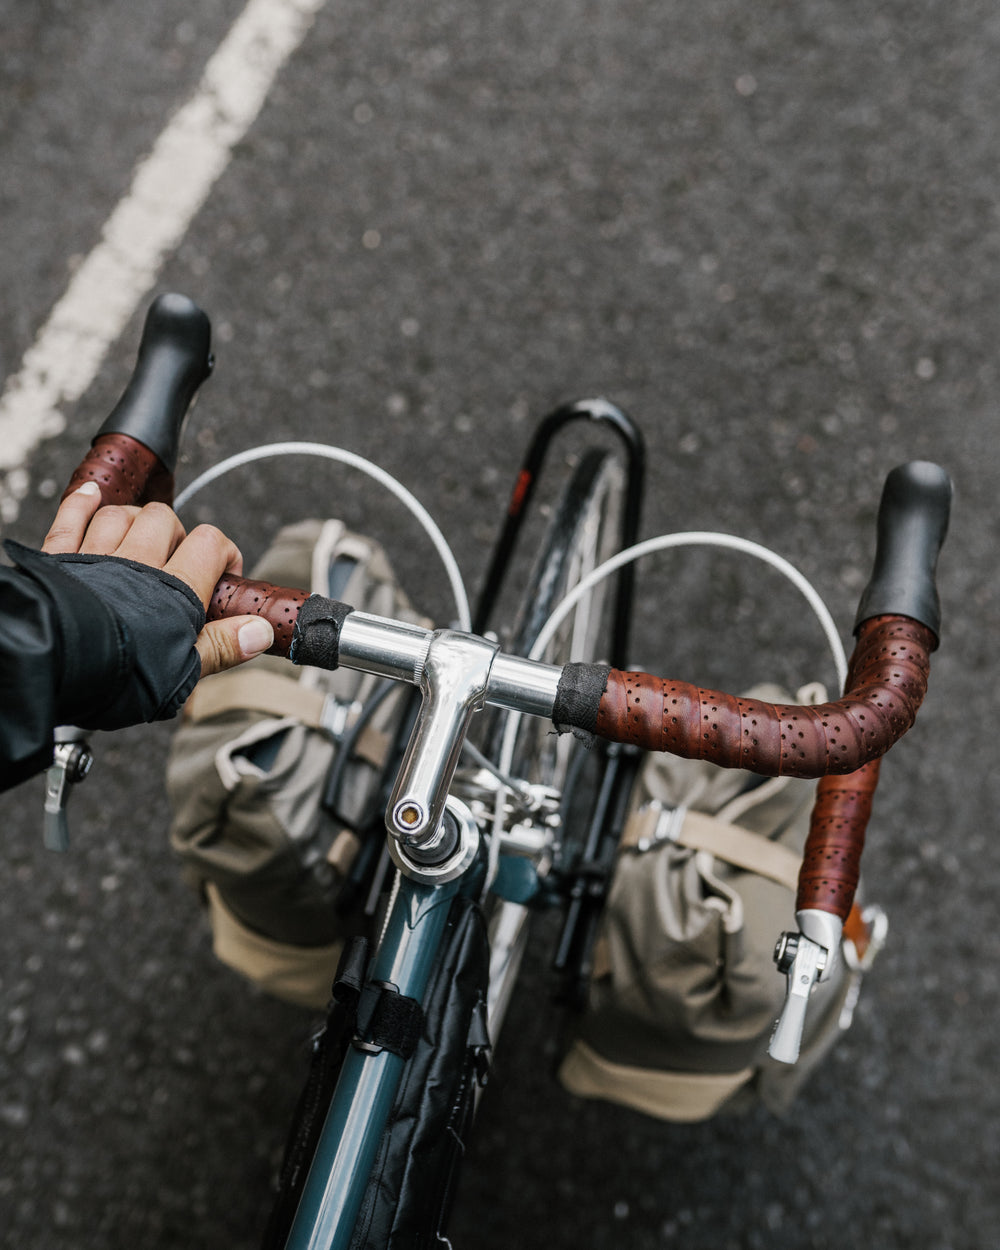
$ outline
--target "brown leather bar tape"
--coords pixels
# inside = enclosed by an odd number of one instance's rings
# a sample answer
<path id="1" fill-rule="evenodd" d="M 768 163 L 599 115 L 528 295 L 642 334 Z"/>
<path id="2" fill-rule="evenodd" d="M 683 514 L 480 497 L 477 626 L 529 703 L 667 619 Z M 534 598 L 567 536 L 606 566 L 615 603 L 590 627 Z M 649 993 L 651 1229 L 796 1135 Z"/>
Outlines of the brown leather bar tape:
<path id="1" fill-rule="evenodd" d="M 128 435 L 112 433 L 99 436 L 75 471 L 64 494 L 63 499 L 88 481 L 96 481 L 100 487 L 103 504 L 143 504 L 149 502 L 173 502 L 174 477 L 161 463 L 155 453 Z"/>
<path id="2" fill-rule="evenodd" d="M 846 695 L 840 700 L 815 707 L 771 704 L 725 694 L 644 674 L 611 670 L 593 724 L 578 723 L 578 728 L 591 729 L 603 738 L 764 774 L 806 777 L 851 773 L 883 754 L 911 726 L 926 691 L 930 653 L 938 643 L 931 630 L 910 618 L 882 616 L 861 623 L 849 672 Z"/>
<path id="3" fill-rule="evenodd" d="M 166 470 L 156 455 L 142 443 L 126 434 L 110 433 L 98 436 L 73 475 L 63 497 L 69 495 L 87 481 L 95 481 L 100 485 L 103 504 L 143 504 L 149 502 L 173 503 L 174 477 Z M 308 592 L 236 577 L 225 576 L 216 584 L 206 617 L 213 620 L 226 616 L 250 614 L 266 617 L 274 627 L 275 639 L 269 653 L 288 655 L 298 611 L 309 596 Z"/>
<path id="4" fill-rule="evenodd" d="M 294 627 L 300 608 L 310 596 L 307 591 L 276 586 L 267 582 L 240 578 L 226 575 L 217 584 L 207 611 L 207 620 L 217 620 L 224 616 L 257 615 L 266 618 L 274 628 L 274 642 L 268 653 L 287 656 L 291 646 Z"/>
<path id="5" fill-rule="evenodd" d="M 850 913 L 860 874 L 860 863 L 875 790 L 877 785 L 881 760 L 874 760 L 852 774 L 823 777 L 818 784 L 799 879 L 796 910 L 813 909 L 837 914 L 845 923 Z"/>

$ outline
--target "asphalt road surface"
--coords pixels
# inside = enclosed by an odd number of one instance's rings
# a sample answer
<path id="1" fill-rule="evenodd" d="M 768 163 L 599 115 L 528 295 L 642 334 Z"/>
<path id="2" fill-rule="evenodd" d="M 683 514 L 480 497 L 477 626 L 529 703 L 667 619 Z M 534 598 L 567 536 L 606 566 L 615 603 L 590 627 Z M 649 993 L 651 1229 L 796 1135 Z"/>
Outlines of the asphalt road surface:
<path id="1" fill-rule="evenodd" d="M 4 478 L 6 533 L 38 542 L 58 491 L 126 380 L 150 292 L 181 289 L 212 314 L 219 365 L 192 418 L 180 479 L 260 440 L 323 437 L 378 460 L 432 509 L 475 587 L 533 420 L 562 400 L 599 393 L 619 402 L 645 427 L 652 462 L 643 530 L 722 529 L 770 544 L 813 578 L 847 635 L 871 554 L 872 521 L 883 474 L 902 459 L 933 458 L 953 473 L 958 497 L 941 571 L 945 629 L 921 722 L 886 764 L 866 864 L 869 892 L 888 909 L 893 930 L 848 1035 L 784 1121 L 765 1113 L 677 1128 L 567 1097 L 549 1076 L 555 1046 L 543 997 L 521 1000 L 499 1051 L 451 1236 L 455 1248 L 579 1248 L 981 1250 L 998 1244 L 1000 1117 L 994 1058 L 1000 990 L 998 791 L 991 734 L 995 678 L 1000 266 L 1000 16 L 983 0 L 950 3 L 651 4 L 625 0 L 551 0 L 543 5 L 328 1 L 292 51 L 145 289 L 80 399 L 60 404 L 66 432 L 37 442 Z M 161 766 L 168 726 L 102 739 L 96 771 L 72 801 L 73 849 L 61 859 L 41 849 L 39 782 L 5 796 L 0 918 L 0 1242 L 10 1250 L 237 1250 L 254 1246 L 312 1018 L 257 995 L 212 961 L 203 923 L 167 849 Z M 0 375 L 13 379 L 147 156 L 243 9 L 243 0 L 86 0 L 29 4 L 0 0 Z M 789 591 L 726 557 L 665 560 L 645 572 L 635 662 L 698 681 L 833 680 L 818 635 Z M 339 513 L 388 541 L 413 599 L 439 617 L 449 609 L 436 564 L 393 507 L 344 475 L 297 461 L 248 475 L 193 513 L 220 520 L 253 556 L 279 521 Z M 107 291 L 87 316 L 107 321 Z"/>

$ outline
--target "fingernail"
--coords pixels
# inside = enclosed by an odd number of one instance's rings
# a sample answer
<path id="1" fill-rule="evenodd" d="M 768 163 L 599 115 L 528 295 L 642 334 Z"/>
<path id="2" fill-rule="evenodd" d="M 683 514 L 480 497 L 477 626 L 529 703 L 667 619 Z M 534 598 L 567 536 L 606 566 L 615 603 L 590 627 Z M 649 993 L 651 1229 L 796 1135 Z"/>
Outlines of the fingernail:
<path id="1" fill-rule="evenodd" d="M 79 493 L 91 496 L 100 494 L 100 488 L 97 482 L 93 481 L 87 481 L 79 487 L 74 493 Z"/>
<path id="2" fill-rule="evenodd" d="M 273 642 L 274 632 L 270 623 L 261 618 L 256 618 L 242 626 L 237 633 L 241 652 L 244 658 L 251 658 L 268 649 Z"/>

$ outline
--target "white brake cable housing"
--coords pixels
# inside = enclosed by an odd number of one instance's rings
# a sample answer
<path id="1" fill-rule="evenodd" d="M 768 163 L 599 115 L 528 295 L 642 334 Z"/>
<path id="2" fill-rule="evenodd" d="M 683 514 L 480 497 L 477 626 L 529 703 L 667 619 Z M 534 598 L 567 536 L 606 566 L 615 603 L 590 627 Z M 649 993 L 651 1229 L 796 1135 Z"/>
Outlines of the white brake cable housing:
<path id="1" fill-rule="evenodd" d="M 341 448 L 324 444 L 304 442 L 283 442 L 252 448 L 228 458 L 206 471 L 179 494 L 174 505 L 178 511 L 203 488 L 233 470 L 256 461 L 290 455 L 308 455 L 335 461 L 356 469 L 379 483 L 404 505 L 428 535 L 444 566 L 455 603 L 458 628 L 467 631 L 471 630 L 471 614 L 465 585 L 456 560 L 440 529 L 426 510 L 405 486 L 383 469 L 361 456 Z"/>
<path id="2" fill-rule="evenodd" d="M 811 583 L 789 562 L 770 549 L 746 539 L 723 533 L 694 531 L 661 535 L 641 542 L 613 556 L 580 581 L 556 607 L 540 632 L 531 652 L 531 658 L 539 658 L 567 614 L 593 586 L 620 568 L 654 552 L 686 546 L 706 546 L 732 550 L 754 557 L 772 566 L 790 581 L 806 599 L 818 619 L 831 651 L 841 690 L 846 682 L 847 668 L 846 655 L 835 624 L 825 604 Z"/>

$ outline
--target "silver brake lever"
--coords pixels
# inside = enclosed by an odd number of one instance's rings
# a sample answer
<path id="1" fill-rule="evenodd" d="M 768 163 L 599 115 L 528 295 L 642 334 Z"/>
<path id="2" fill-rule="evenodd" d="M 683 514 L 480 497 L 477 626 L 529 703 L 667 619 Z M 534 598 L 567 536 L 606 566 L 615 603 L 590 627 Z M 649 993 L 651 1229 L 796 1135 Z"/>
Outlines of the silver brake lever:
<path id="1" fill-rule="evenodd" d="M 799 1056 L 809 1000 L 816 985 L 822 980 L 828 979 L 837 965 L 842 931 L 842 922 L 831 914 L 810 909 L 797 912 L 800 929 L 799 933 L 782 933 L 773 955 L 779 971 L 786 973 L 787 983 L 785 1002 L 771 1037 L 768 1053 L 774 1060 L 793 1065 Z"/>
<path id="2" fill-rule="evenodd" d="M 800 934 L 783 933 L 774 954 L 778 970 L 787 974 L 786 1000 L 773 1031 L 769 1047 L 769 1055 L 779 1062 L 794 1064 L 799 1056 L 808 1002 L 814 987 L 818 982 L 826 962 L 827 952 L 823 947 Z"/>
<path id="3" fill-rule="evenodd" d="M 90 771 L 94 758 L 85 740 L 84 731 L 70 726 L 56 728 L 53 762 L 47 770 L 44 806 L 43 842 L 48 850 L 63 852 L 69 849 L 69 832 L 67 816 L 67 805 L 72 786 L 85 778 Z"/>

